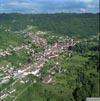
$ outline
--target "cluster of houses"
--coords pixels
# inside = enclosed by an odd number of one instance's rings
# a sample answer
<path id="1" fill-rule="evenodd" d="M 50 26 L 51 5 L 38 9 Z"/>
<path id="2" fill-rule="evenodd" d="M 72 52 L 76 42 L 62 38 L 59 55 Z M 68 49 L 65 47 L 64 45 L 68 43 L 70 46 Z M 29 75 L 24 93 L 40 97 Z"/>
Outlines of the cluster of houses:
<path id="1" fill-rule="evenodd" d="M 6 74 L 6 75 L 1 78 L 3 79 L 0 79 L 0 83 L 1 81 L 0 85 L 4 84 L 9 82 L 11 78 L 16 79 L 14 80 L 20 79 L 21 81 L 23 77 L 24 79 L 27 75 L 31 74 L 35 76 L 40 77 L 41 75 L 40 71 L 44 65 L 45 64 L 49 61 L 49 59 L 59 56 L 59 54 L 65 51 L 66 49 L 67 51 L 69 47 L 73 47 L 77 42 L 74 42 L 73 38 L 70 42 L 65 43 L 61 42 L 54 43 L 54 44 L 50 46 L 51 45 L 48 45 L 46 40 L 36 35 L 31 34 L 33 33 L 28 33 L 29 37 L 31 37 L 33 43 L 39 46 L 40 47 L 44 48 L 44 51 L 38 54 L 36 54 L 35 62 L 34 64 L 30 63 L 25 63 L 27 64 L 22 65 L 20 69 L 15 70 L 11 68 L 7 69 Z M 31 48 L 32 45 L 30 44 L 28 45 L 22 45 L 22 46 L 9 49 L 4 50 L 6 51 L 1 50 L 0 53 L 0 57 L 11 55 L 12 51 L 14 51 L 15 52 L 20 50 L 24 48 L 25 49 L 26 49 L 28 54 L 32 53 L 31 55 L 35 56 L 33 55 L 35 55 L 34 51 L 35 50 Z M 53 80 L 53 79 L 51 75 L 56 73 L 54 72 L 51 73 L 53 74 L 48 75 L 42 82 L 46 84 L 48 84 L 54 81 Z M 2 99 L 5 96 L 7 95 L 2 95 Z M 22 80 L 21 82 L 23 82 Z"/>
<path id="2" fill-rule="evenodd" d="M 2 50 L 1 48 L 0 53 L 0 57 L 4 57 L 7 56 L 12 55 L 13 52 L 16 52 L 28 46 L 24 45 L 26 46 L 23 45 L 22 46 L 16 47 L 11 46 L 5 50 Z"/>
<path id="3" fill-rule="evenodd" d="M 47 84 L 53 83 L 53 79 L 51 75 L 49 75 L 41 82 Z"/>
<path id="4" fill-rule="evenodd" d="M 3 101 L 3 99 L 7 97 L 8 96 L 9 96 L 15 92 L 16 90 L 17 89 L 12 89 L 8 91 L 5 90 L 0 92 L 0 100 Z"/>
<path id="5" fill-rule="evenodd" d="M 0 50 L 0 57 L 3 57 L 11 55 L 11 53 L 9 51 L 5 50 Z"/>
<path id="6" fill-rule="evenodd" d="M 22 78 L 30 74 L 32 74 L 36 76 L 37 76 L 41 75 L 39 73 L 40 69 L 44 66 L 44 64 L 48 62 L 49 59 L 53 58 L 58 56 L 60 52 L 61 53 L 65 51 L 63 50 L 69 49 L 67 48 L 72 47 L 76 44 L 73 40 L 69 43 L 56 43 L 49 47 L 48 46 L 47 44 L 46 44 L 47 48 L 45 48 L 44 52 L 41 53 L 37 55 L 36 60 L 37 61 L 33 64 L 28 63 L 30 64 L 26 64 L 19 69 L 20 70 L 13 71 L 13 76 L 15 78 Z M 34 50 L 30 48 L 31 46 L 32 45 L 26 46 L 28 45 L 23 45 L 20 47 L 13 48 L 13 51 L 17 51 L 23 48 L 27 49 L 29 54 L 30 51 L 34 53 Z M 44 40 L 40 38 L 35 35 L 34 38 L 33 38 L 33 34 L 32 37 L 33 40 L 31 41 L 34 41 L 35 44 L 39 44 L 40 46 L 41 40 L 42 40 L 42 42 L 46 43 L 46 42 L 45 40 L 43 41 Z M 2 83 L 6 82 L 11 77 L 7 78 L 7 77 L 3 79 Z M 10 71 L 9 75 L 10 73 L 11 75 L 12 71 L 8 70 Z M 32 33 L 29 33 L 31 37 L 31 35 Z M 35 68 L 35 70 L 32 69 Z"/>
<path id="7" fill-rule="evenodd" d="M 11 46 L 5 50 L 2 50 L 1 48 L 0 53 L 0 58 L 3 57 L 9 56 L 13 54 L 15 52 L 19 51 L 23 49 L 27 50 L 27 54 L 29 54 L 31 53 L 29 52 L 34 53 L 34 49 L 31 48 L 31 44 L 27 45 L 24 45 L 23 43 L 23 45 L 16 47 Z M 34 54 L 33 55 L 34 57 Z"/>
<path id="8" fill-rule="evenodd" d="M 38 57 L 41 58 L 42 56 L 42 61 L 45 56 L 45 58 L 49 58 L 49 59 L 53 57 L 58 56 L 59 53 L 63 53 L 62 52 L 70 47 L 76 46 L 74 45 L 78 42 L 76 42 L 72 39 L 69 40 L 69 42 L 61 42 L 55 43 L 52 45 L 51 46 L 47 44 L 47 43 L 46 39 L 42 38 L 35 34 L 29 32 L 28 34 L 27 32 L 28 36 L 32 39 L 32 42 L 40 47 L 44 48 L 44 52 L 40 54 L 43 54 Z"/>
<path id="9" fill-rule="evenodd" d="M 34 33 L 27 33 L 32 40 L 32 42 L 42 48 L 46 48 L 47 47 L 47 43 L 46 39 L 45 39 L 33 34 Z"/>

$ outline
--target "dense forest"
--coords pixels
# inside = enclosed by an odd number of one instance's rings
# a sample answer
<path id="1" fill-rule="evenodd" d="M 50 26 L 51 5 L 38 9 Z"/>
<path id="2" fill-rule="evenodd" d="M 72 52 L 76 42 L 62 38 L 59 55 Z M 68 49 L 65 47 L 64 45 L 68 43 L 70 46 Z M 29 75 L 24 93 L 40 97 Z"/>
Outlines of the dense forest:
<path id="1" fill-rule="evenodd" d="M 44 31 L 48 31 L 63 35 L 75 36 L 82 37 L 86 37 L 88 36 L 97 34 L 99 29 L 99 14 L 93 14 L 89 13 L 83 14 L 72 14 L 74 13 L 70 14 L 63 13 L 59 14 L 60 13 L 56 14 L 28 14 L 30 15 L 26 14 L 0 14 L 0 24 L 11 30 L 16 31 L 22 30 L 26 28 L 28 27 L 26 26 L 34 26 L 35 29 Z"/>

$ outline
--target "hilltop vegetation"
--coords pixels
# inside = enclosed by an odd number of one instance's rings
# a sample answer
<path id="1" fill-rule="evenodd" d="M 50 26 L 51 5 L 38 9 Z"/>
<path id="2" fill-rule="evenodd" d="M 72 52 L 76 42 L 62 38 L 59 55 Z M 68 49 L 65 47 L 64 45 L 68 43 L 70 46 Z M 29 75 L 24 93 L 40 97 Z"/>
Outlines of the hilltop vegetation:
<path id="1" fill-rule="evenodd" d="M 56 34 L 65 35 L 74 36 L 83 37 L 87 37 L 92 35 L 96 35 L 98 33 L 99 27 L 99 14 L 66 14 L 63 13 L 59 14 L 32 14 L 34 15 L 30 14 L 29 15 L 27 14 L 0 14 L 0 22 L 1 26 L 2 26 L 11 30 L 16 31 L 24 30 L 25 29 L 29 26 L 33 26 L 35 30 L 48 31 L 52 32 Z"/>

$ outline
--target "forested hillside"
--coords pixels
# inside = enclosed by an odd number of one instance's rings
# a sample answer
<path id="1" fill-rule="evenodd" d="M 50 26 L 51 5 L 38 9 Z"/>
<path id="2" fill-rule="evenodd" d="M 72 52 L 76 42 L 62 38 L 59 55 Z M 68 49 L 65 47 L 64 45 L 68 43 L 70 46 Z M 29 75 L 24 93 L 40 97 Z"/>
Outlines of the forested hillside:
<path id="1" fill-rule="evenodd" d="M 35 29 L 44 31 L 48 31 L 53 32 L 59 34 L 72 36 L 85 37 L 93 35 L 96 35 L 98 33 L 99 21 L 99 14 L 87 14 L 89 13 L 85 14 L 66 14 L 62 13 L 60 14 L 28 14 L 30 15 L 26 14 L 0 14 L 0 24 L 11 30 L 16 31 L 22 30 L 26 28 L 27 28 L 28 24 L 30 26 L 34 26 L 35 28 Z"/>

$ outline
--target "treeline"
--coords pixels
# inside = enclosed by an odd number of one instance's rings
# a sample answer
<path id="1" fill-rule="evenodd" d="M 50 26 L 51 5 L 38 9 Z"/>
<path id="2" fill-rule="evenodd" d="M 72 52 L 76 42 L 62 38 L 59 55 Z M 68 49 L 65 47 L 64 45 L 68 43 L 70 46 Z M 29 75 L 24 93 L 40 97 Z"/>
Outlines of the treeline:
<path id="1" fill-rule="evenodd" d="M 49 31 L 59 34 L 73 36 L 73 35 L 76 36 L 86 37 L 88 36 L 97 34 L 99 30 L 99 14 L 89 14 L 91 13 L 85 14 L 77 14 L 73 13 L 71 14 L 62 13 L 58 14 L 0 14 L 0 24 L 5 27 L 8 28 L 9 28 L 14 31 L 17 31 L 22 30 L 28 27 L 26 26 L 29 25 L 34 26 L 38 29 L 36 30 Z"/>
<path id="2" fill-rule="evenodd" d="M 100 80 L 100 75 L 99 75 L 100 73 L 99 68 L 98 66 L 100 65 L 99 60 L 99 50 L 100 52 L 99 44 L 99 40 L 98 40 L 92 39 L 94 40 L 89 40 L 85 42 L 81 43 L 79 43 L 79 44 L 75 46 L 74 51 L 75 51 L 84 57 L 87 57 L 88 59 L 87 63 L 86 61 L 83 67 L 79 73 L 77 82 L 81 83 L 82 85 L 79 87 L 78 85 L 73 92 L 73 96 L 75 100 L 76 101 L 86 101 L 84 100 L 88 97 L 99 97 L 99 89 L 100 91 L 99 86 L 100 86 L 99 82 L 100 84 L 99 78 Z"/>

